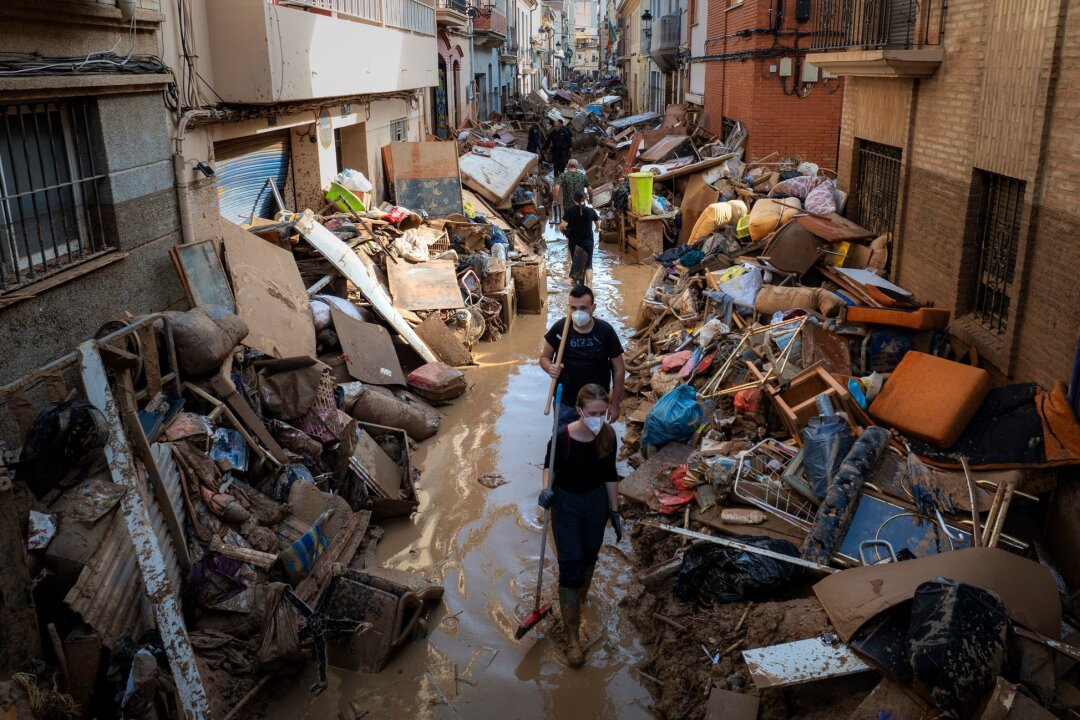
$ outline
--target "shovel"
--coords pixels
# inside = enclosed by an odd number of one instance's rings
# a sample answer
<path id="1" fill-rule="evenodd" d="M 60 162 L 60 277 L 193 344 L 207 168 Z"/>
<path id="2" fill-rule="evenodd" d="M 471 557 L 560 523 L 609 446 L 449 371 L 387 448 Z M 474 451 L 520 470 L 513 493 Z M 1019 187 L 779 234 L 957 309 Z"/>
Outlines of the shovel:
<path id="1" fill-rule="evenodd" d="M 545 509 L 540 551 L 537 583 L 534 608 L 520 623 L 515 634 L 515 638 L 520 640 L 535 626 L 551 613 L 551 605 L 547 603 L 541 604 L 541 599 L 546 543 L 550 521 L 550 509 Z M 556 413 L 553 423 L 553 429 L 549 452 L 548 465 L 550 475 L 549 482 L 553 482 L 555 458 L 555 450 L 557 442 L 558 426 L 558 413 Z M 556 406 L 561 401 L 562 387 L 560 383 L 555 392 L 555 398 Z"/>

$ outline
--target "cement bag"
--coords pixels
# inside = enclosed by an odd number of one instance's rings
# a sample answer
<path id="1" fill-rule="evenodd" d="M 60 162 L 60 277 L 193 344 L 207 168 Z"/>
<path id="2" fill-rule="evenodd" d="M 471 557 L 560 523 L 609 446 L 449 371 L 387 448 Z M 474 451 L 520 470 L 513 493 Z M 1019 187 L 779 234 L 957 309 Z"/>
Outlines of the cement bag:
<path id="1" fill-rule="evenodd" d="M 350 415 L 357 420 L 405 430 L 409 437 L 417 441 L 423 441 L 433 436 L 438 430 L 441 418 L 439 413 L 426 404 L 408 399 L 401 399 L 385 388 L 362 384 L 352 406 L 348 409 Z"/>
<path id="2" fill-rule="evenodd" d="M 764 239 L 769 235 L 792 221 L 802 208 L 802 202 L 796 198 L 786 198 L 782 200 L 777 200 L 765 198 L 757 201 L 749 212 L 749 232 L 752 241 L 757 242 Z"/>
<path id="3" fill-rule="evenodd" d="M 729 201 L 714 203 L 708 206 L 698 219 L 693 228 L 688 240 L 687 245 L 694 245 L 698 240 L 716 232 L 726 226 L 737 222 L 747 214 L 747 208 L 744 202 L 738 199 Z"/>
<path id="4" fill-rule="evenodd" d="M 754 303 L 755 310 L 764 315 L 770 317 L 779 312 L 783 313 L 798 308 L 814 310 L 827 317 L 837 316 L 845 304 L 839 296 L 821 288 L 793 287 L 766 285 L 759 292 Z"/>
<path id="5" fill-rule="evenodd" d="M 406 378 L 408 388 L 429 402 L 447 402 L 463 395 L 467 388 L 464 373 L 441 362 L 426 364 L 411 372 Z"/>
<path id="6" fill-rule="evenodd" d="M 168 311 L 163 314 L 169 319 L 173 333 L 177 358 L 181 371 L 188 376 L 198 376 L 210 374 L 218 370 L 224 361 L 249 331 L 245 322 L 236 315 L 219 306 L 201 306 L 185 312 Z"/>
<path id="7" fill-rule="evenodd" d="M 696 391 L 692 386 L 684 384 L 678 386 L 660 398 L 650 411 L 646 419 L 642 442 L 646 445 L 663 445 L 669 442 L 685 440 L 690 437 L 704 419 L 704 413 L 697 401 Z"/>

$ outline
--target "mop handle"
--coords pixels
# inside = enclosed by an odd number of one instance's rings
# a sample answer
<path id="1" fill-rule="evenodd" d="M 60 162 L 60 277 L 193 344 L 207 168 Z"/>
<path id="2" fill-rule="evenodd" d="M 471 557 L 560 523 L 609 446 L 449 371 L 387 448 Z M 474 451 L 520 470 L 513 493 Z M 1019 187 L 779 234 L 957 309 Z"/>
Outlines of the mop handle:
<path id="1" fill-rule="evenodd" d="M 537 588 L 535 595 L 535 610 L 539 610 L 541 602 L 541 595 L 547 535 L 549 530 L 550 516 L 550 509 L 545 509 L 545 515 L 539 561 Z M 553 421 L 553 428 L 548 461 L 549 484 L 554 484 L 554 468 L 558 431 L 559 412 L 556 412 Z M 563 385 L 558 383 L 555 393 L 555 408 L 560 407 Z"/>

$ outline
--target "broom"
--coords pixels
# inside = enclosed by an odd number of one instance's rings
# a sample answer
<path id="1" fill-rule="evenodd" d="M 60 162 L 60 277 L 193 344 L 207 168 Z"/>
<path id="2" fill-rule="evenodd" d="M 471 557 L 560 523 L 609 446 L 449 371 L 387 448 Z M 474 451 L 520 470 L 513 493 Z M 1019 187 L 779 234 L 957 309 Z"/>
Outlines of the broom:
<path id="1" fill-rule="evenodd" d="M 535 626 L 552 612 L 551 605 L 547 603 L 541 604 L 541 596 L 547 535 L 549 530 L 550 516 L 550 509 L 545 509 L 539 561 L 539 566 L 534 608 L 520 623 L 515 634 L 515 638 L 520 640 Z M 548 472 L 550 473 L 549 482 L 553 482 L 554 478 L 555 451 L 557 440 L 559 415 L 556 411 L 553 423 L 553 429 L 549 452 Z M 562 385 L 559 384 L 555 392 L 555 406 L 558 407 L 562 396 Z"/>

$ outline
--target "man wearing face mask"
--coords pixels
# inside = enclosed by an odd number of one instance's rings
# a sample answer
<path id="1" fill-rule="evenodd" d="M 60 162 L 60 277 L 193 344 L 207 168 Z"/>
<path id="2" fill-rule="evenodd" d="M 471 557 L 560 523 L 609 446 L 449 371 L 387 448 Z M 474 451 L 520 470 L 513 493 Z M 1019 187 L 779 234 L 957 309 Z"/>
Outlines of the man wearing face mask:
<path id="1" fill-rule="evenodd" d="M 622 345 L 616 332 L 610 324 L 594 317 L 595 303 L 592 289 L 580 284 L 570 291 L 569 304 L 571 324 L 561 364 L 556 365 L 554 359 L 561 341 L 565 318 L 560 318 L 548 329 L 539 362 L 542 368 L 553 378 L 559 379 L 563 386 L 563 402 L 559 409 L 559 424 L 564 425 L 579 417 L 573 405 L 581 388 L 591 383 L 611 392 L 607 421 L 613 423 L 619 418 L 624 387 L 625 371 Z"/>

